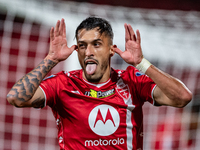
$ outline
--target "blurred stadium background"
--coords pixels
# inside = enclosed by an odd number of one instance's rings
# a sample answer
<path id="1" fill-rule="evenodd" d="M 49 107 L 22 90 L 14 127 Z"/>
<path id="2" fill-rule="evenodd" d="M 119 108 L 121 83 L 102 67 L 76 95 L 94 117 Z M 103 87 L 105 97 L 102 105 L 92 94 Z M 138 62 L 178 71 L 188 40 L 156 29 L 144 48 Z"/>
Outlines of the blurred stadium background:
<path id="1" fill-rule="evenodd" d="M 69 45 L 75 44 L 74 32 L 76 27 L 82 20 L 91 15 L 103 17 L 109 20 L 113 27 L 115 36 L 113 41 L 119 48 L 124 49 L 124 31 L 123 24 L 128 23 L 132 25 L 134 29 L 139 29 L 142 37 L 142 46 L 145 57 L 157 67 L 183 81 L 193 93 L 193 101 L 183 109 L 178 109 L 170 107 L 154 107 L 147 103 L 143 106 L 144 114 L 144 150 L 199 150 L 200 146 L 200 58 L 200 2 L 197 0 L 172 0 L 166 1 L 162 0 L 158 1 L 154 0 L 133 1 L 129 0 L 117 1 L 113 1 L 99 0 L 95 1 L 89 0 L 84 1 L 79 0 L 75 1 L 68 1 L 28 0 L 0 0 L 0 149 L 5 150 L 54 150 L 58 149 L 56 123 L 49 107 L 41 110 L 30 108 L 19 109 L 12 106 L 6 101 L 6 95 L 17 80 L 30 71 L 45 57 L 48 51 L 49 43 L 49 31 L 51 26 L 54 26 L 58 19 L 64 18 L 67 25 L 67 35 Z M 64 62 L 55 67 L 50 74 L 65 70 L 71 70 L 80 68 L 75 51 L 72 56 Z M 118 55 L 114 55 L 112 62 L 112 67 L 120 69 L 125 69 L 127 65 Z"/>

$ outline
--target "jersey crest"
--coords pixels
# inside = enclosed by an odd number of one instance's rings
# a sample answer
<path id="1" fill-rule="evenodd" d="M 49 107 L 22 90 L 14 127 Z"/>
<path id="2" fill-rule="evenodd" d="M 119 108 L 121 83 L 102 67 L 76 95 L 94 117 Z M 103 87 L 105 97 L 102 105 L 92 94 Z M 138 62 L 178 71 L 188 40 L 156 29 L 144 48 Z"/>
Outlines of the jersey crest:
<path id="1" fill-rule="evenodd" d="M 126 99 L 127 101 L 130 95 L 130 91 L 128 85 L 124 83 L 122 79 L 120 78 L 116 84 L 117 86 L 116 85 L 116 90 L 122 98 Z"/>

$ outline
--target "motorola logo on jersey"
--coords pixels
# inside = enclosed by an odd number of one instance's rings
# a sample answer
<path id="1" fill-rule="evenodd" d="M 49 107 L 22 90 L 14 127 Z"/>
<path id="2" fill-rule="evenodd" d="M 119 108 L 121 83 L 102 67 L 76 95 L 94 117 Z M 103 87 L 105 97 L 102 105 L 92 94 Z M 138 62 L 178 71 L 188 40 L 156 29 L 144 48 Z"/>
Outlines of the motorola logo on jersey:
<path id="1" fill-rule="evenodd" d="M 100 105 L 98 106 L 97 106 L 90 112 L 88 120 L 89 124 L 90 127 L 92 131 L 98 135 L 103 136 L 107 136 L 112 134 L 118 129 L 120 121 L 120 117 L 118 111 L 113 107 L 109 105 Z"/>

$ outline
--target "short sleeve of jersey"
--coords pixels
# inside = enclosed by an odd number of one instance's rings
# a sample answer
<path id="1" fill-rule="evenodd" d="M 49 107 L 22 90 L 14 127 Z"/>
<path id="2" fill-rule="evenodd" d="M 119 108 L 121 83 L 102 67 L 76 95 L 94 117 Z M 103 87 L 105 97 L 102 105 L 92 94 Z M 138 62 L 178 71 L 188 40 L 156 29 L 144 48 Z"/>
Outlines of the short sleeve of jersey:
<path id="1" fill-rule="evenodd" d="M 57 88 L 56 87 L 57 75 L 52 75 L 46 78 L 41 82 L 40 86 L 44 93 L 45 97 L 45 105 L 47 105 L 51 107 L 53 107 L 55 103 L 57 94 L 55 93 L 57 93 L 56 90 Z"/>
<path id="2" fill-rule="evenodd" d="M 153 97 L 153 90 L 155 89 L 156 85 L 151 78 L 144 74 L 140 72 L 135 68 L 131 66 L 127 68 L 128 71 L 130 76 L 130 80 L 132 80 L 131 83 L 133 83 L 136 89 L 139 96 L 142 101 L 142 102 L 146 102 L 147 101 L 151 103 L 152 104 L 154 104 L 155 103 Z"/>

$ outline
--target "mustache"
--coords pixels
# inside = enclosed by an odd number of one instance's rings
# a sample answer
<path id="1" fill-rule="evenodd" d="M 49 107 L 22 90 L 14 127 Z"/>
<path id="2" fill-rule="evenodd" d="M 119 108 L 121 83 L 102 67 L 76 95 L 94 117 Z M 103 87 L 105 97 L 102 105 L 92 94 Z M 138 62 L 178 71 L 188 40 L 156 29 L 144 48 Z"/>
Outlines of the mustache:
<path id="1" fill-rule="evenodd" d="M 84 63 L 86 63 L 87 60 L 92 60 L 96 62 L 98 64 L 99 63 L 98 60 L 95 59 L 91 57 L 88 57 L 84 59 Z"/>

